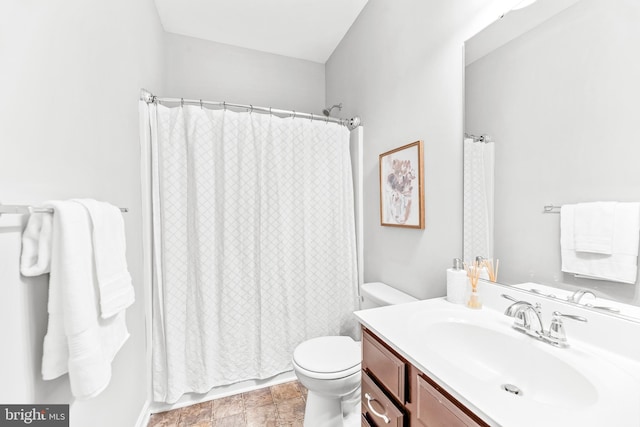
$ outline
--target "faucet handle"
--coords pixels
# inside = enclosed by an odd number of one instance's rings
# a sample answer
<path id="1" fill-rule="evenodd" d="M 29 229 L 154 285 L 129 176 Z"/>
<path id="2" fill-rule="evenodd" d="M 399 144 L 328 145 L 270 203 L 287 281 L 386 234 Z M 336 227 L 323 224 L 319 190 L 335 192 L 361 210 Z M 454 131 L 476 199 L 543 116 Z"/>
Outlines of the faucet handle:
<path id="1" fill-rule="evenodd" d="M 574 315 L 568 314 L 564 314 L 558 311 L 554 311 L 552 314 L 554 318 L 552 321 L 556 319 L 561 322 L 561 318 L 567 318 L 583 322 L 588 322 L 588 321 L 585 317 Z"/>
<path id="2" fill-rule="evenodd" d="M 553 315 L 549 329 L 547 338 L 549 342 L 553 345 L 564 348 L 564 347 L 568 347 L 565 329 L 561 318 L 566 318 L 583 322 L 587 322 L 588 320 L 581 316 L 574 315 L 568 314 L 564 314 L 558 311 L 555 311 L 551 314 Z"/>
<path id="3" fill-rule="evenodd" d="M 501 298 L 502 297 L 513 302 L 518 302 L 519 300 L 507 294 L 501 294 Z"/>

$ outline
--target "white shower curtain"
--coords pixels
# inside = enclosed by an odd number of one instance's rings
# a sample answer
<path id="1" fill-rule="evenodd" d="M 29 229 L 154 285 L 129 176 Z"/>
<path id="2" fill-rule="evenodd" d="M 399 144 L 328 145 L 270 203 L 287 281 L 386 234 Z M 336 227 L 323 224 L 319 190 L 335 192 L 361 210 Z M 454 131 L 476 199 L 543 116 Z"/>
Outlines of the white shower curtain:
<path id="1" fill-rule="evenodd" d="M 174 108 L 142 103 L 141 108 L 148 119 L 148 135 L 143 142 L 143 153 L 151 151 L 149 175 L 153 223 L 153 384 L 154 400 L 171 403 L 187 392 L 205 393 L 213 387 L 249 379 L 265 378 L 290 370 L 293 348 L 303 340 L 322 335 L 356 333 L 352 313 L 357 307 L 357 271 L 353 189 L 349 148 L 349 131 L 343 126 L 324 122 L 187 106 Z"/>
<path id="2" fill-rule="evenodd" d="M 493 258 L 494 240 L 493 234 L 494 230 L 494 156 L 495 151 L 493 142 L 475 142 L 467 137 L 464 141 L 464 239 L 463 255 L 465 262 L 470 263 L 478 256 L 486 258 Z"/>

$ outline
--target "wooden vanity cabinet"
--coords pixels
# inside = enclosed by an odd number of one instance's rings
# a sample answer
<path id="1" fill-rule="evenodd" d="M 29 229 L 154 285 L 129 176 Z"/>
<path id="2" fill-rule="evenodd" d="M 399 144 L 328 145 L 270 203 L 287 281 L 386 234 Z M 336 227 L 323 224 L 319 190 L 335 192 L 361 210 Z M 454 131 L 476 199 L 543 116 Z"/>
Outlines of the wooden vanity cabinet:
<path id="1" fill-rule="evenodd" d="M 480 426 L 487 427 L 489 426 L 470 410 L 452 396 L 445 390 L 440 387 L 437 383 L 414 367 L 413 368 L 412 382 L 414 393 L 414 404 L 412 408 L 411 426 L 441 427 L 475 427 Z"/>
<path id="2" fill-rule="evenodd" d="M 369 330 L 363 328 L 362 347 L 363 351 L 361 403 L 363 427 L 380 427 L 384 426 L 401 427 L 466 427 L 489 426 L 454 398 L 434 381 L 403 358 Z"/>
<path id="3" fill-rule="evenodd" d="M 378 383 L 400 404 L 404 404 L 408 392 L 407 388 L 408 382 L 407 367 L 409 364 L 393 350 L 377 337 L 364 328 L 362 342 L 363 354 L 362 369 Z"/>

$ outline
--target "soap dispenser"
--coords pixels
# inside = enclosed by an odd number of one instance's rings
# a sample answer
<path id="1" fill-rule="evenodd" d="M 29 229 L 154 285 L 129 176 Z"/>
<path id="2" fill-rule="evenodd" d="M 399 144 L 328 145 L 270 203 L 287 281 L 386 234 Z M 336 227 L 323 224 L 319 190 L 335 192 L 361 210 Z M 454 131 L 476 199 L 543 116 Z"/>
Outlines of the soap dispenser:
<path id="1" fill-rule="evenodd" d="M 457 304 L 464 304 L 468 290 L 469 284 L 467 273 L 463 267 L 461 259 L 455 258 L 453 261 L 453 267 L 448 269 L 447 270 L 447 295 L 446 299 L 450 302 Z"/>

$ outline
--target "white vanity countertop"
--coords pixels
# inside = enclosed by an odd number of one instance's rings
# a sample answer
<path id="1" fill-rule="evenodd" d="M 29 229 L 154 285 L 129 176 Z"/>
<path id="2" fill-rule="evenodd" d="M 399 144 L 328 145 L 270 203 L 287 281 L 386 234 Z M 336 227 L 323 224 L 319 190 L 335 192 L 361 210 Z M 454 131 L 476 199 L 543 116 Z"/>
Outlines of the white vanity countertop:
<path id="1" fill-rule="evenodd" d="M 496 310 L 486 307 L 480 310 L 472 310 L 460 305 L 452 304 L 440 298 L 355 312 L 359 321 L 415 366 L 440 384 L 446 390 L 490 425 L 509 427 L 570 426 L 595 426 L 640 427 L 640 361 L 635 351 L 640 347 L 640 337 L 638 333 L 625 338 L 637 342 L 623 347 L 616 353 L 600 348 L 597 344 L 580 341 L 580 336 L 599 335 L 598 331 L 589 333 L 589 323 L 581 324 L 581 334 L 576 325 L 569 325 L 570 320 L 565 321 L 570 349 L 561 349 L 536 340 L 512 329 L 513 319 L 501 314 L 509 301 L 502 302 L 498 295 L 487 296 L 488 302 L 493 302 Z M 517 385 L 523 392 L 519 397 L 500 388 L 505 383 Z M 533 302 L 533 297 L 514 294 L 518 298 Z M 594 318 L 592 313 L 576 313 L 574 309 L 572 313 Z M 602 329 L 597 318 L 591 327 Z M 625 321 L 608 317 L 603 322 Z M 633 324 L 631 328 L 640 332 L 640 324 Z M 624 325 L 621 330 L 627 333 L 629 325 Z M 545 329 L 550 324 L 545 320 Z"/>

